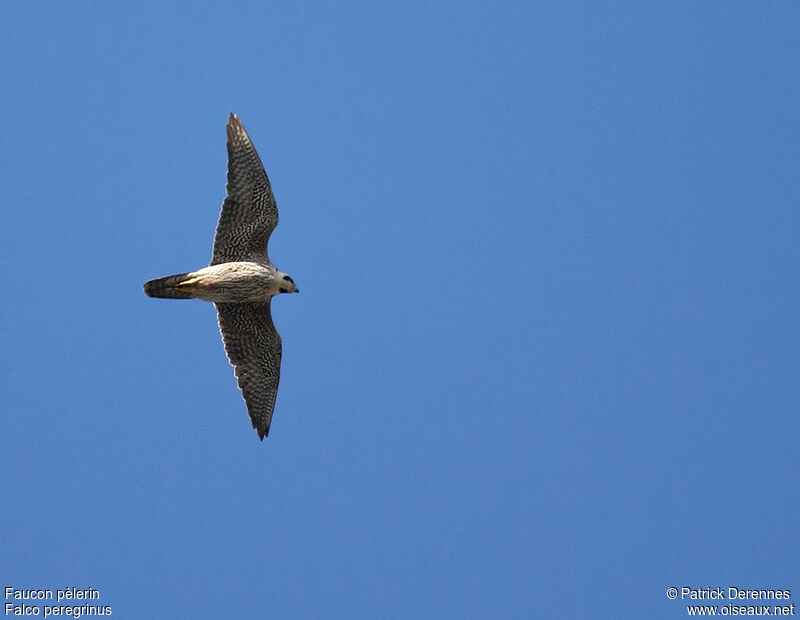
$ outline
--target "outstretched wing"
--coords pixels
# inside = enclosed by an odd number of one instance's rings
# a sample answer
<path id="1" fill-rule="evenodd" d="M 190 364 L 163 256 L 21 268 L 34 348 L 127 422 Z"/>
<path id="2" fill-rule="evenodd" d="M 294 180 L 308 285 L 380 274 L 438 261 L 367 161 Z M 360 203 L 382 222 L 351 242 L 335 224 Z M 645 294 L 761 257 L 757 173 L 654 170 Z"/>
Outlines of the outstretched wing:
<path id="1" fill-rule="evenodd" d="M 278 223 L 278 211 L 267 174 L 250 139 L 238 117 L 231 113 L 227 125 L 227 148 L 228 152 L 227 195 L 223 203 L 216 230 L 211 265 L 227 262 L 252 260 L 256 257 L 267 257 L 267 246 L 270 235 Z"/>
<path id="2" fill-rule="evenodd" d="M 280 337 L 274 326 L 271 316 L 270 303 L 216 303 L 219 326 L 229 361 L 233 366 L 253 425 L 262 440 L 268 434 L 279 382 L 282 346 Z"/>

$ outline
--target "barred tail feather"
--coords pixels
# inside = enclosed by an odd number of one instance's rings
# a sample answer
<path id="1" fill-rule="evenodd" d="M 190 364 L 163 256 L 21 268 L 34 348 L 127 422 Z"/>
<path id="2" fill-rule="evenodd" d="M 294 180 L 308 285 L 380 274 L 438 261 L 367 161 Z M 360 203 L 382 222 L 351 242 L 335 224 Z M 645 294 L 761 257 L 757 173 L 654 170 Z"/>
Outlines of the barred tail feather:
<path id="1" fill-rule="evenodd" d="M 188 273 L 183 273 L 160 278 L 148 281 L 144 283 L 144 293 L 150 297 L 163 298 L 186 299 L 196 297 L 190 292 L 185 288 L 182 289 L 177 286 L 185 281 L 190 274 Z"/>

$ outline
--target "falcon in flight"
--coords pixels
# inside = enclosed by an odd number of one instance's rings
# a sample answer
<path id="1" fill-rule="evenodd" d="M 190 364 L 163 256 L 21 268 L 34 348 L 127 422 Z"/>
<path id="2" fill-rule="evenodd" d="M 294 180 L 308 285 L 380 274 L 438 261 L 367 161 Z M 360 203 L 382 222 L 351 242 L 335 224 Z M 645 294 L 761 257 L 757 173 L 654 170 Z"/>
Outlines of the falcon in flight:
<path id="1" fill-rule="evenodd" d="M 219 327 L 229 361 L 233 366 L 251 421 L 261 440 L 268 435 L 279 383 L 282 344 L 271 317 L 270 302 L 274 294 L 299 292 L 291 277 L 277 269 L 270 261 L 267 251 L 268 240 L 278 221 L 278 211 L 269 180 L 259 157 L 243 125 L 236 115 L 230 114 L 227 125 L 227 148 L 228 152 L 227 195 L 223 203 L 216 231 L 210 265 L 196 271 L 154 279 L 144 283 L 144 293 L 151 297 L 182 299 L 198 298 L 215 303 Z"/>

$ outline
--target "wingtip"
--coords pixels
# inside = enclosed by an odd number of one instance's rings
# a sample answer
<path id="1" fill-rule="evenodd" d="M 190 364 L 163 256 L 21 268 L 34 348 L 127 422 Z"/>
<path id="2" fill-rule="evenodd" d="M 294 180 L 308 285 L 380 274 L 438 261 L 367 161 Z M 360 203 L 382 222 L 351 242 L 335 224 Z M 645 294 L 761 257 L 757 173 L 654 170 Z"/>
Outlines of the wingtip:
<path id="1" fill-rule="evenodd" d="M 228 119 L 226 127 L 229 139 L 237 136 L 248 137 L 242 123 L 238 116 L 234 113 L 230 113 Z"/>

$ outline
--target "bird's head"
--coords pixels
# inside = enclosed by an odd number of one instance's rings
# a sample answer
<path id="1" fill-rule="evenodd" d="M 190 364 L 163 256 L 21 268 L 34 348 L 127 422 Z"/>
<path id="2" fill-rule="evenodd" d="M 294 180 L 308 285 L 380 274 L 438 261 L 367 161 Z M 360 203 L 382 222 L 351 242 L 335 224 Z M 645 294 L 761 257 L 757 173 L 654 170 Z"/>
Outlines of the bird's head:
<path id="1" fill-rule="evenodd" d="M 299 290 L 290 276 L 282 272 L 278 272 L 279 293 L 288 293 L 299 292 Z"/>

